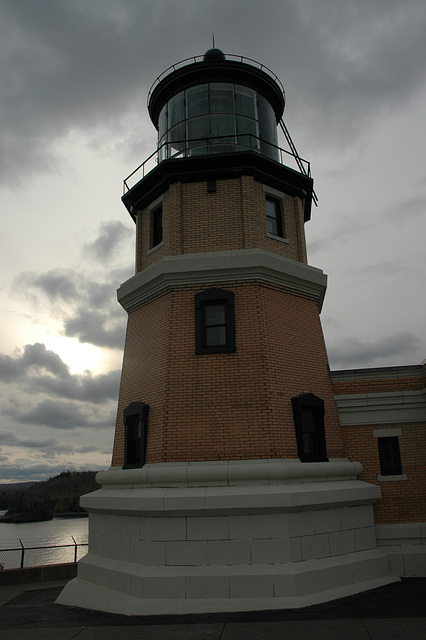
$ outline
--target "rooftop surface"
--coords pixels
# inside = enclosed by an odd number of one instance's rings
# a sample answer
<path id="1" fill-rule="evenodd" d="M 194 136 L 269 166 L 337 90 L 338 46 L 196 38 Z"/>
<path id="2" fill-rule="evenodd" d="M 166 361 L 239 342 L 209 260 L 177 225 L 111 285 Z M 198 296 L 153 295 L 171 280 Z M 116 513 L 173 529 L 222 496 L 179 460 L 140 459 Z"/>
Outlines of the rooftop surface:
<path id="1" fill-rule="evenodd" d="M 305 640 L 421 640 L 426 639 L 426 578 L 406 578 L 397 583 L 367 592 L 328 603 L 300 609 L 265 612 L 172 616 L 125 616 L 58 605 L 54 602 L 67 580 L 5 586 L 0 587 L 0 637 L 4 640 L 117 640 L 182 640 Z"/>

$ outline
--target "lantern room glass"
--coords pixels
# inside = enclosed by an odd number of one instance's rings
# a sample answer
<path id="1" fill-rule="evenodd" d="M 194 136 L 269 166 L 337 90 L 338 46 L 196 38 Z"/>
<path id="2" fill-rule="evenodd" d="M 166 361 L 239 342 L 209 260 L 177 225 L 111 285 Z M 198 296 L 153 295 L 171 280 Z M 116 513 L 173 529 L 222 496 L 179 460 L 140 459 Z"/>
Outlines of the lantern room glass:
<path id="1" fill-rule="evenodd" d="M 206 83 L 191 87 L 173 96 L 162 108 L 159 118 L 159 134 L 158 139 L 159 161 L 174 157 L 185 157 L 252 150 L 277 160 L 277 139 L 275 114 L 271 105 L 253 89 L 233 83 Z"/>

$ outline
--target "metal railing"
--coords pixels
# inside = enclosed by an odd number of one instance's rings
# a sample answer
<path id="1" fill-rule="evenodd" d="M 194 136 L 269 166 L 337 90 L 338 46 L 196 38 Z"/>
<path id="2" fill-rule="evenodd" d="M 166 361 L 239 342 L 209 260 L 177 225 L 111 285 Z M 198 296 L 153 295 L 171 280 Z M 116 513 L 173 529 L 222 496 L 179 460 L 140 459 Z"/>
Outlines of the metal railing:
<path id="1" fill-rule="evenodd" d="M 215 155 L 221 153 L 232 153 L 244 151 L 252 151 L 267 157 L 271 157 L 281 164 L 285 164 L 285 160 L 292 159 L 300 172 L 307 176 L 311 176 L 310 162 L 302 158 L 294 151 L 289 151 L 251 134 L 243 134 L 234 136 L 226 135 L 209 138 L 174 140 L 170 142 L 165 142 L 152 153 L 130 174 L 123 180 L 123 195 L 142 179 L 159 164 L 165 160 L 179 158 L 185 158 L 206 155 Z M 173 153 L 172 149 L 179 149 Z"/>
<path id="2" fill-rule="evenodd" d="M 285 91 L 281 81 L 275 73 L 265 65 L 251 58 L 235 54 L 225 54 L 226 60 L 248 64 L 264 72 L 272 78 L 278 85 L 283 94 L 285 100 Z M 190 64 L 201 63 L 204 61 L 204 55 L 197 55 L 182 60 L 170 66 L 157 77 L 152 84 L 148 93 L 147 104 L 149 105 L 151 95 L 155 88 L 161 81 L 165 77 L 170 73 Z"/>
<path id="3" fill-rule="evenodd" d="M 70 536 L 73 541 L 67 544 L 52 544 L 48 545 L 36 544 L 26 545 L 19 539 L 20 547 L 0 548 L 0 569 L 9 569 L 40 566 L 50 564 L 60 564 L 72 562 L 76 563 L 85 553 L 88 546 L 88 542 L 77 542 L 73 536 Z"/>

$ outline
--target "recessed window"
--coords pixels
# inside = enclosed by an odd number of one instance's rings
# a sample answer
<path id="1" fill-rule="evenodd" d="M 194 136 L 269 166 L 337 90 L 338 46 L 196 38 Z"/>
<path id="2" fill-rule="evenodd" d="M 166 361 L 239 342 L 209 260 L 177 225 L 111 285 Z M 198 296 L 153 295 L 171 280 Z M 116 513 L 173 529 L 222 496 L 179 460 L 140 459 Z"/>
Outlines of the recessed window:
<path id="1" fill-rule="evenodd" d="M 381 472 L 381 476 L 402 475 L 402 469 L 398 436 L 392 436 L 388 437 L 377 437 Z"/>
<path id="2" fill-rule="evenodd" d="M 154 247 L 161 243 L 163 239 L 163 215 L 162 204 L 154 209 L 151 213 L 152 219 L 151 217 L 152 222 L 151 226 L 152 230 L 151 234 L 152 238 L 151 246 Z"/>
<path id="3" fill-rule="evenodd" d="M 324 403 L 322 399 L 310 393 L 308 393 L 292 398 L 292 404 L 299 458 L 303 462 L 312 462 L 327 461 L 324 421 Z"/>
<path id="4" fill-rule="evenodd" d="M 124 468 L 134 468 L 143 466 L 145 462 L 148 423 L 149 405 L 138 402 L 133 402 L 124 410 L 123 415 L 125 434 L 125 451 Z"/>
<path id="5" fill-rule="evenodd" d="M 281 201 L 278 199 L 268 195 L 266 195 L 266 207 L 267 229 L 268 233 L 279 237 L 283 237 L 283 227 L 282 218 Z"/>
<path id="6" fill-rule="evenodd" d="M 212 288 L 196 294 L 195 299 L 196 333 L 196 353 L 199 354 L 233 352 L 236 350 L 235 341 L 235 326 L 234 303 L 234 296 L 233 292 L 215 288 Z"/>

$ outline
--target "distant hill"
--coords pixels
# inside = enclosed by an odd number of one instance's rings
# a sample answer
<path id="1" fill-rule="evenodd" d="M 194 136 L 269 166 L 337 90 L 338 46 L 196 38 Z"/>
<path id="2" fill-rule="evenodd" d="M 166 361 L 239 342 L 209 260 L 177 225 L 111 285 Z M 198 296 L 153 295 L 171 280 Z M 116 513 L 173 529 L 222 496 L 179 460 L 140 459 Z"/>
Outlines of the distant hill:
<path id="1" fill-rule="evenodd" d="M 7 522 L 37 521 L 52 519 L 53 515 L 80 512 L 84 512 L 79 505 L 80 496 L 98 489 L 99 487 L 95 480 L 96 471 L 71 472 L 66 470 L 59 475 L 42 482 L 38 482 L 29 486 L 16 485 L 13 489 L 8 485 L 0 486 L 0 509 L 7 510 L 6 516 L 0 517 L 0 521 Z"/>

